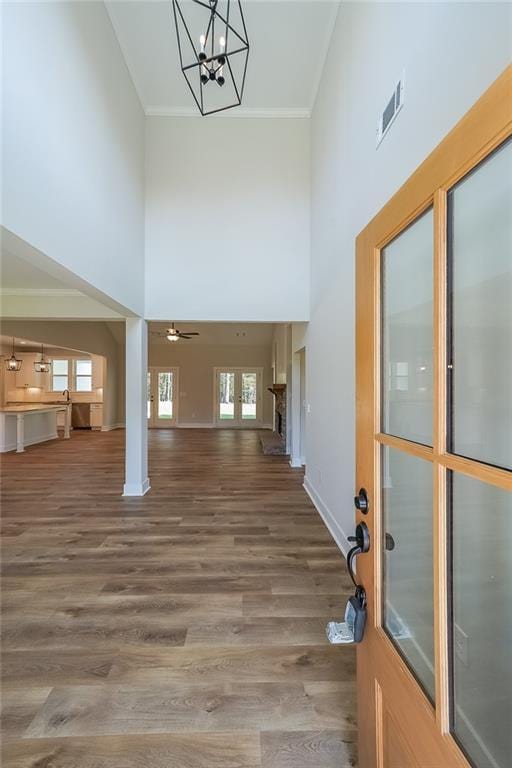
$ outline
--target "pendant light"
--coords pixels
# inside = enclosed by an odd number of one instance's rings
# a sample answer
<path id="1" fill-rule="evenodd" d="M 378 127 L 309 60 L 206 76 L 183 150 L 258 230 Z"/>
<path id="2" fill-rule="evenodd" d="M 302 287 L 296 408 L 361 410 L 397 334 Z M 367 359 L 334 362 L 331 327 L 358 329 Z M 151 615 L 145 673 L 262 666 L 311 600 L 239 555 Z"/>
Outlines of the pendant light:
<path id="1" fill-rule="evenodd" d="M 15 355 L 15 340 L 13 336 L 12 354 L 10 358 L 5 360 L 6 371 L 20 371 L 23 362 L 21 359 L 17 359 Z"/>
<path id="2" fill-rule="evenodd" d="M 46 373 L 50 372 L 51 368 L 51 361 L 44 359 L 44 349 L 42 344 L 41 347 L 41 357 L 40 361 L 34 361 L 34 368 L 37 373 Z"/>
<path id="3" fill-rule="evenodd" d="M 241 105 L 245 83 L 249 50 L 249 45 L 246 27 L 240 0 L 173 0 L 173 9 L 181 69 L 201 115 L 207 115 Z"/>

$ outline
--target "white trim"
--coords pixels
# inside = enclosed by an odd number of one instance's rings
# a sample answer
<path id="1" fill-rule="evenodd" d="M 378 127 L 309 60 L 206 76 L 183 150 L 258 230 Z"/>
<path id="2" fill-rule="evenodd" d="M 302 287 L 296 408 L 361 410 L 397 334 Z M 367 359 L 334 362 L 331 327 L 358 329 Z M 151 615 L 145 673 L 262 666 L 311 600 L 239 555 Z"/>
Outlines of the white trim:
<path id="1" fill-rule="evenodd" d="M 325 30 L 325 35 L 324 39 L 321 43 L 316 45 L 316 56 L 317 66 L 310 98 L 310 103 L 309 114 L 312 115 L 323 75 L 326 63 L 328 53 L 334 30 L 335 25 L 341 2 L 333 2 L 332 6 L 331 15 Z"/>
<path id="2" fill-rule="evenodd" d="M 124 484 L 123 489 L 123 496 L 142 496 L 146 494 L 150 489 L 150 481 L 147 477 L 142 483 L 130 484 Z"/>
<path id="3" fill-rule="evenodd" d="M 244 119 L 309 119 L 311 116 L 311 111 L 307 107 L 303 108 L 261 108 L 240 107 L 207 116 L 211 119 L 233 119 L 231 118 Z M 177 107 L 155 106 L 150 105 L 145 110 L 146 117 L 194 118 L 204 119 L 196 108 L 188 107 Z"/>
<path id="4" fill-rule="evenodd" d="M 301 468 L 302 466 L 302 459 L 299 457 L 290 456 L 290 466 L 293 468 Z"/>
<path id="5" fill-rule="evenodd" d="M 87 295 L 76 289 L 70 289 L 62 288 L 64 289 L 44 288 L 2 288 L 0 291 L 0 296 L 31 296 L 42 297 L 75 296 L 84 296 Z"/>
<path id="6" fill-rule="evenodd" d="M 346 559 L 349 548 L 350 548 L 347 536 L 333 515 L 312 484 L 307 476 L 304 480 L 303 487 L 319 513 L 332 536 L 336 544 Z"/>
<path id="7" fill-rule="evenodd" d="M 124 421 L 123 423 L 119 423 L 111 425 L 104 425 L 101 427 L 101 431 L 104 432 L 112 431 L 112 430 L 125 428 L 125 426 Z"/>

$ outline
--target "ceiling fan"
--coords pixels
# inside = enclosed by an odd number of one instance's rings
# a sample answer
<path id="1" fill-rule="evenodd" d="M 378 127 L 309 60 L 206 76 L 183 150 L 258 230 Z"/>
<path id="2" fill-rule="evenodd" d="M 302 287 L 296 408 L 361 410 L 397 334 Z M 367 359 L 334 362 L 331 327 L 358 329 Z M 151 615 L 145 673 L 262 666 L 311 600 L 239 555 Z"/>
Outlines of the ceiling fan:
<path id="1" fill-rule="evenodd" d="M 170 327 L 164 332 L 151 332 L 155 335 L 161 336 L 165 336 L 170 342 L 174 342 L 180 339 L 189 339 L 195 336 L 201 335 L 197 332 L 191 332 L 181 331 L 175 328 L 175 324 L 173 322 Z"/>

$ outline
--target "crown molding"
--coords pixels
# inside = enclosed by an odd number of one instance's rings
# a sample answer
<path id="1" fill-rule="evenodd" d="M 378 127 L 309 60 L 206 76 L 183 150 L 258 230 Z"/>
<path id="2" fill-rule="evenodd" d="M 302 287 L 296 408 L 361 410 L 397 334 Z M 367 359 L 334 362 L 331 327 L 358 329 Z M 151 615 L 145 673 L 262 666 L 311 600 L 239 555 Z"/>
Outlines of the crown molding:
<path id="1" fill-rule="evenodd" d="M 309 108 L 270 108 L 262 109 L 246 107 L 236 107 L 236 108 L 213 114 L 208 116 L 209 119 L 226 119 L 230 118 L 261 119 L 308 119 L 312 116 Z M 197 110 L 190 107 L 182 107 L 148 106 L 145 110 L 146 117 L 199 118 L 197 119 L 204 119 Z"/>
<path id="2" fill-rule="evenodd" d="M 55 289 L 43 288 L 39 289 L 35 288 L 24 289 L 20 288 L 14 288 L 0 289 L 0 296 L 14 296 L 37 297 L 49 297 L 78 296 L 85 296 L 81 291 L 74 289 Z"/>

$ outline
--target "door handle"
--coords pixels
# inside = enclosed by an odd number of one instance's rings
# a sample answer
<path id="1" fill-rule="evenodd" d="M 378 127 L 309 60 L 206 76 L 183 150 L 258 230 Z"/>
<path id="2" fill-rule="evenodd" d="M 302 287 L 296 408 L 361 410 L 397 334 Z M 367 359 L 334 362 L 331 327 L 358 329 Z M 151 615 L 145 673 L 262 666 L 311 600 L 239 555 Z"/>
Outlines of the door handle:
<path id="1" fill-rule="evenodd" d="M 347 566 L 351 579 L 356 587 L 359 587 L 354 574 L 353 565 L 354 560 L 358 555 L 367 553 L 370 549 L 370 533 L 366 523 L 362 522 L 357 525 L 356 529 L 355 536 L 349 536 L 347 541 L 355 542 L 355 546 L 350 549 L 347 555 Z"/>

